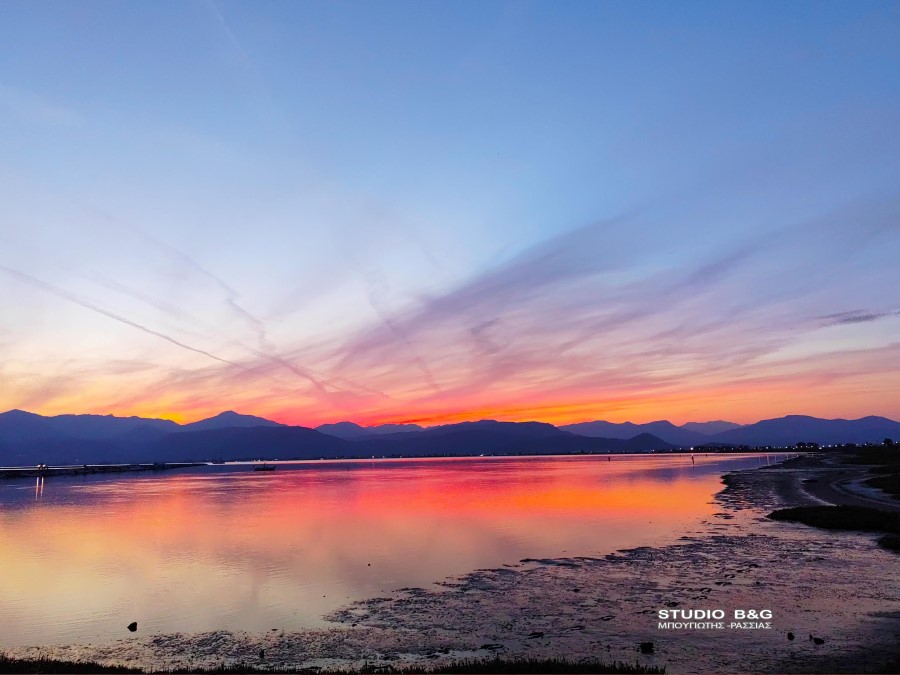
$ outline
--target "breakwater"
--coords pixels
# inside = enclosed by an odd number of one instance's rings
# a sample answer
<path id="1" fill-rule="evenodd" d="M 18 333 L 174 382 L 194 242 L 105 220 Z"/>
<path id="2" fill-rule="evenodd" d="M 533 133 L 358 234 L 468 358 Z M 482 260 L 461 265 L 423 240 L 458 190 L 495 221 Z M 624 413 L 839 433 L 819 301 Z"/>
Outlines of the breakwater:
<path id="1" fill-rule="evenodd" d="M 41 465 L 37 466 L 15 467 L 0 468 L 0 479 L 85 475 L 105 473 L 116 473 L 154 471 L 160 471 L 201 466 L 206 463 L 150 463 L 148 464 L 95 464 L 56 466 Z"/>

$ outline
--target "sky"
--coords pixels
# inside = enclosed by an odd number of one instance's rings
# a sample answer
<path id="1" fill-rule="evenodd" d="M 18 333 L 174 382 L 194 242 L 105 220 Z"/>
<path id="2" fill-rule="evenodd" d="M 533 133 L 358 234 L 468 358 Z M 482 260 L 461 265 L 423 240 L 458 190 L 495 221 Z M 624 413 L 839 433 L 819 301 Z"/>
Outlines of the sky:
<path id="1" fill-rule="evenodd" d="M 427 425 L 485 418 L 566 423 L 590 420 L 753 421 L 790 414 L 853 418 L 874 414 L 900 419 L 900 3 L 896 2 L 461 2 L 240 2 L 221 0 L 139 3 L 5 0 L 0 7 L 0 410 L 154 416 L 189 422 L 229 409 L 295 424 L 416 422 Z"/>

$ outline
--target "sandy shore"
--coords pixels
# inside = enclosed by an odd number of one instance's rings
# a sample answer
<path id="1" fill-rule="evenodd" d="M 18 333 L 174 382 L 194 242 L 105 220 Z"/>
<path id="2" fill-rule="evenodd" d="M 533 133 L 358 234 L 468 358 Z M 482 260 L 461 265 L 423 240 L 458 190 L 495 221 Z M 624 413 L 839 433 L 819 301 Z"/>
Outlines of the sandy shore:
<path id="1" fill-rule="evenodd" d="M 668 672 L 856 672 L 876 668 L 897 654 L 900 637 L 900 558 L 875 546 L 876 535 L 828 532 L 801 525 L 769 521 L 764 515 L 776 508 L 822 503 L 860 503 L 878 498 L 876 493 L 855 492 L 864 469 L 839 466 L 829 455 L 799 457 L 779 466 L 726 474 L 724 489 L 715 498 L 719 510 L 712 518 L 671 546 L 625 550 L 608 555 L 522 561 L 446 580 L 433 587 L 408 589 L 346 606 L 328 616 L 333 629 L 255 635 L 225 632 L 167 635 L 133 639 L 99 647 L 74 646 L 12 650 L 11 656 L 45 655 L 142 666 L 171 667 L 239 662 L 285 667 L 359 666 L 365 663 L 430 663 L 491 655 L 591 657 L 666 666 Z M 771 629 L 660 629 L 659 609 L 724 609 L 728 626 L 735 609 L 772 610 Z M 653 654 L 641 654 L 637 645 L 653 641 Z M 660 494 L 660 508 L 665 508 L 665 494 Z M 825 640 L 815 645 L 809 635 Z"/>

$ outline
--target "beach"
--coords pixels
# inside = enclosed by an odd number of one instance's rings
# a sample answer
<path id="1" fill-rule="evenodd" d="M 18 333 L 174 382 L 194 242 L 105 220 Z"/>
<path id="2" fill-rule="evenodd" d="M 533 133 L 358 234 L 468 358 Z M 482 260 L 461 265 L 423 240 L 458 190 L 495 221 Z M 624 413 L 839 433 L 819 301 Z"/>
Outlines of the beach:
<path id="1" fill-rule="evenodd" d="M 565 656 L 571 659 L 594 658 L 666 667 L 667 672 L 855 672 L 877 669 L 895 656 L 900 637 L 900 568 L 896 554 L 876 548 L 876 534 L 833 532 L 767 519 L 765 514 L 782 507 L 878 500 L 878 494 L 861 492 L 858 484 L 865 468 L 841 466 L 833 454 L 803 455 L 779 465 L 725 474 L 713 516 L 671 546 L 632 548 L 597 557 L 529 558 L 443 580 L 431 588 L 408 588 L 347 605 L 325 616 L 332 627 L 291 632 L 275 629 L 259 634 L 220 631 L 131 638 L 102 646 L 78 645 L 8 649 L 9 656 L 77 659 L 154 668 L 179 668 L 241 663 L 270 667 L 358 667 L 368 665 L 438 664 L 464 658 Z M 725 629 L 660 628 L 659 609 L 722 609 L 726 614 Z M 770 628 L 729 628 L 734 610 L 771 610 Z M 660 494 L 659 508 L 665 508 L 665 494 Z"/>

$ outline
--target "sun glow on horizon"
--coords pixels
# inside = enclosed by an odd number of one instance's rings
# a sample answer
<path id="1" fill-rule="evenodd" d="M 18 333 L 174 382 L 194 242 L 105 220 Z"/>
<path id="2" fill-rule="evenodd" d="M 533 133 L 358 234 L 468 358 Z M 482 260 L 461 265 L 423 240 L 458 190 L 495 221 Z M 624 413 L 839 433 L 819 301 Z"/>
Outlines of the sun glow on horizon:
<path id="1" fill-rule="evenodd" d="M 512 18 L 501 3 L 416 3 L 393 18 L 364 5 L 233 2 L 216 17 L 189 4 L 114 3 L 85 14 L 78 3 L 62 3 L 52 11 L 14 0 L 0 29 L 0 55 L 18 66 L 0 85 L 0 140 L 3 144 L 0 241 L 0 410 L 135 415 L 190 423 L 230 409 L 304 427 L 329 422 L 442 424 L 481 419 L 570 423 L 600 419 L 616 422 L 732 420 L 741 424 L 797 412 L 823 417 L 900 416 L 900 308 L 890 288 L 900 288 L 900 136 L 894 132 L 900 99 L 896 84 L 897 38 L 890 4 L 843 3 L 827 12 L 810 12 L 804 3 L 779 6 L 779 22 L 759 4 L 699 3 L 676 10 L 600 3 L 553 3 L 554 30 L 548 30 L 548 3 L 522 5 Z M 662 29 L 683 35 L 664 50 L 635 48 Z"/>

